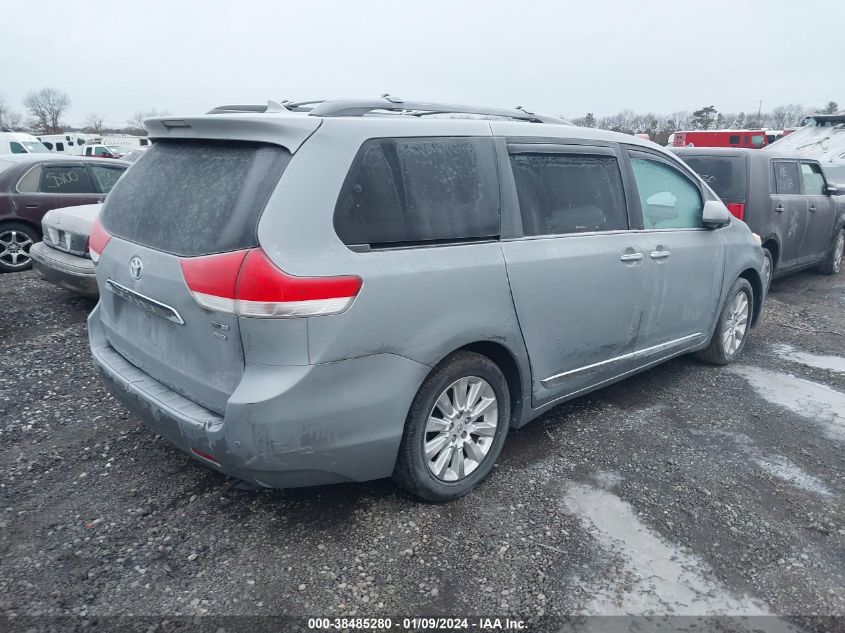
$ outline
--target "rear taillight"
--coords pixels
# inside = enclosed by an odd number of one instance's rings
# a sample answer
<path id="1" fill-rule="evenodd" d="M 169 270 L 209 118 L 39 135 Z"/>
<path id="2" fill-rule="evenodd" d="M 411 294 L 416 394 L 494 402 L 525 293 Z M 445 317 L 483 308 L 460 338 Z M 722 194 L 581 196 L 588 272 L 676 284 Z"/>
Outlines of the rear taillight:
<path id="1" fill-rule="evenodd" d="M 266 318 L 282 318 L 336 314 L 344 311 L 351 305 L 361 288 L 362 281 L 358 276 L 301 277 L 289 275 L 277 267 L 260 248 L 220 254 L 180 259 L 181 268 L 187 285 L 196 301 L 204 308 L 245 317 Z"/>
<path id="2" fill-rule="evenodd" d="M 728 211 L 734 216 L 740 220 L 744 220 L 745 210 L 745 203 L 729 203 L 725 206 L 727 206 Z"/>
<path id="3" fill-rule="evenodd" d="M 88 240 L 87 249 L 93 262 L 97 263 L 103 251 L 110 240 L 111 236 L 102 226 L 99 216 L 95 221 Z"/>

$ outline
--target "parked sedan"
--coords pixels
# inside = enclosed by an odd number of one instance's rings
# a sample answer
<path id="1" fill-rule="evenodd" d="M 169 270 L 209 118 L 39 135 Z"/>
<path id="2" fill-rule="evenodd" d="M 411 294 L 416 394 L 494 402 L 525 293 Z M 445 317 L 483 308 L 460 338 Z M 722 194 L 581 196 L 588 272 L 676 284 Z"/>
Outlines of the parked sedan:
<path id="1" fill-rule="evenodd" d="M 766 285 L 773 278 L 811 267 L 826 275 L 840 272 L 845 241 L 845 187 L 830 180 L 831 176 L 817 160 L 789 152 L 715 148 L 672 148 L 675 152 L 711 186 L 735 216 L 746 222 L 753 232 L 761 236 L 765 255 Z"/>
<path id="2" fill-rule="evenodd" d="M 30 252 L 32 245 L 41 240 L 41 223 L 45 214 L 52 209 L 101 202 L 130 164 L 122 161 L 108 161 L 52 154 L 20 154 L 0 157 L 0 272 L 10 272 L 28 269 L 32 263 Z"/>
<path id="3" fill-rule="evenodd" d="M 98 293 L 93 262 L 88 251 L 88 242 L 92 226 L 98 216 L 102 205 L 98 204 L 82 205 L 52 210 L 45 215 L 42 224 L 43 240 L 33 245 L 30 250 L 34 270 L 45 280 L 82 296 L 97 297 Z"/>

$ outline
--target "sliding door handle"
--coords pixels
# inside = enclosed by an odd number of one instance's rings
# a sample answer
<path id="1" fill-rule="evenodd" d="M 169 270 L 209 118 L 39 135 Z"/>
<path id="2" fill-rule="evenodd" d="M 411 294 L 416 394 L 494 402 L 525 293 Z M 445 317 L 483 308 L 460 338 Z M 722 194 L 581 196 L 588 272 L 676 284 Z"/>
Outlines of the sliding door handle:
<path id="1" fill-rule="evenodd" d="M 643 259 L 643 253 L 625 253 L 620 256 L 620 261 L 626 262 L 639 261 Z"/>
<path id="2" fill-rule="evenodd" d="M 669 257 L 671 253 L 667 250 L 655 250 L 650 253 L 650 257 L 653 259 L 664 259 Z"/>

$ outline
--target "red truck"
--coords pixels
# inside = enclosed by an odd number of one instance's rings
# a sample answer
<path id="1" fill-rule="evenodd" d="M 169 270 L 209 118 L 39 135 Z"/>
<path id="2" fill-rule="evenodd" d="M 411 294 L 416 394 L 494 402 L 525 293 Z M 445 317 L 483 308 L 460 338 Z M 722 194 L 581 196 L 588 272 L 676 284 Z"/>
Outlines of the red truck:
<path id="1" fill-rule="evenodd" d="M 766 132 L 760 129 L 752 130 L 712 130 L 678 131 L 674 133 L 673 147 L 721 147 L 760 148 L 765 147 L 768 143 Z"/>

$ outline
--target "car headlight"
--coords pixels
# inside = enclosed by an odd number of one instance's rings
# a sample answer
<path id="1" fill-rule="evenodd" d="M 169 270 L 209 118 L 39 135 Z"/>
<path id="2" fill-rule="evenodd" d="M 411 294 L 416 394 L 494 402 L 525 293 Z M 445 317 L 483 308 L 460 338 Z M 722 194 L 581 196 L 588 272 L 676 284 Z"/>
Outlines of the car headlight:
<path id="1" fill-rule="evenodd" d="M 755 233 L 752 233 L 754 239 L 758 246 L 760 246 L 762 245 L 762 241 L 761 236 Z"/>

